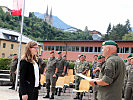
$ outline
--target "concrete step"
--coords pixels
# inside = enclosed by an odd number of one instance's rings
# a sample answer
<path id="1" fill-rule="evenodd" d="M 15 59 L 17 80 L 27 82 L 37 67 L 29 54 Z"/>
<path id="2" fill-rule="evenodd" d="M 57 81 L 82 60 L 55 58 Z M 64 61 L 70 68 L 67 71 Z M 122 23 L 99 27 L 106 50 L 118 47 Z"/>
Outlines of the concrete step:
<path id="1" fill-rule="evenodd" d="M 8 78 L 10 78 L 10 74 L 5 74 L 1 73 L 3 74 L 0 73 L 0 78 L 10 79 Z"/>
<path id="2" fill-rule="evenodd" d="M 0 70 L 0 73 L 7 74 L 9 74 L 9 70 Z"/>
<path id="3" fill-rule="evenodd" d="M 10 79 L 0 78 L 0 86 L 7 86 L 11 85 Z"/>

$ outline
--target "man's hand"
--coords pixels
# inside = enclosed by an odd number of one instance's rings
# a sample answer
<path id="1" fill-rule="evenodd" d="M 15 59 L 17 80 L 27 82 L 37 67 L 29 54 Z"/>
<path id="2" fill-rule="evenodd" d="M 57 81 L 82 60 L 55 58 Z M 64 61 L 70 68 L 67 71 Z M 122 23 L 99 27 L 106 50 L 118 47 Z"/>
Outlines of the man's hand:
<path id="1" fill-rule="evenodd" d="M 89 80 L 90 85 L 94 86 L 95 84 L 94 83 L 94 79 L 90 79 L 92 80 Z"/>
<path id="2" fill-rule="evenodd" d="M 100 71 L 100 67 L 98 67 L 95 69 Z"/>
<path id="3" fill-rule="evenodd" d="M 28 100 L 28 95 L 22 95 L 22 100 Z"/>
<path id="4" fill-rule="evenodd" d="M 63 71 L 62 75 L 64 76 L 65 73 Z"/>
<path id="5" fill-rule="evenodd" d="M 53 77 L 56 77 L 56 74 L 54 74 Z"/>

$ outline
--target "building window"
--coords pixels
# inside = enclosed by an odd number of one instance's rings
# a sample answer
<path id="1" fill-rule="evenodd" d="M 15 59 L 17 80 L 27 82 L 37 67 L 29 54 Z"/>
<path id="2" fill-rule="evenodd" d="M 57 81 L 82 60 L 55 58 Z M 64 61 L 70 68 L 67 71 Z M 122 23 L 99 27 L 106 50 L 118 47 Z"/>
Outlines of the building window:
<path id="1" fill-rule="evenodd" d="M 3 43 L 3 48 L 6 48 L 6 43 Z"/>
<path id="2" fill-rule="evenodd" d="M 94 49 L 95 51 L 93 52 L 97 52 L 97 47 L 93 47 L 96 49 Z"/>
<path id="3" fill-rule="evenodd" d="M 66 46 L 64 46 L 62 47 L 63 51 L 66 51 Z"/>
<path id="4" fill-rule="evenodd" d="M 88 47 L 85 47 L 85 52 L 88 52 Z"/>
<path id="5" fill-rule="evenodd" d="M 45 46 L 44 49 L 46 52 L 48 47 L 46 46 Z"/>
<path id="6" fill-rule="evenodd" d="M 70 46 L 68 46 L 67 49 L 67 51 L 72 51 L 72 47 Z"/>
<path id="7" fill-rule="evenodd" d="M 93 52 L 93 47 L 90 47 L 89 50 L 89 52 Z"/>
<path id="8" fill-rule="evenodd" d="M 101 47 L 98 47 L 98 52 L 101 52 Z"/>
<path id="9" fill-rule="evenodd" d="M 12 43 L 11 45 L 11 49 L 13 49 L 14 45 Z"/>
<path id="10" fill-rule="evenodd" d="M 75 47 L 73 45 L 72 50 L 74 53 L 75 51 Z"/>
<path id="11" fill-rule="evenodd" d="M 131 53 L 133 53 L 133 47 L 131 47 Z"/>
<path id="12" fill-rule="evenodd" d="M 76 47 L 76 52 L 79 52 L 79 47 Z"/>
<path id="13" fill-rule="evenodd" d="M 59 51 L 59 46 L 56 46 L 56 51 Z"/>
<path id="14" fill-rule="evenodd" d="M 51 46 L 48 46 L 48 51 L 51 51 Z"/>
<path id="15" fill-rule="evenodd" d="M 5 58 L 5 53 L 2 53 L 2 58 Z"/>
<path id="16" fill-rule="evenodd" d="M 129 47 L 125 47 L 125 53 L 129 53 Z"/>
<path id="17" fill-rule="evenodd" d="M 54 46 L 51 46 L 51 50 L 54 50 Z"/>
<path id="18" fill-rule="evenodd" d="M 81 52 L 84 52 L 84 47 L 81 47 Z"/>

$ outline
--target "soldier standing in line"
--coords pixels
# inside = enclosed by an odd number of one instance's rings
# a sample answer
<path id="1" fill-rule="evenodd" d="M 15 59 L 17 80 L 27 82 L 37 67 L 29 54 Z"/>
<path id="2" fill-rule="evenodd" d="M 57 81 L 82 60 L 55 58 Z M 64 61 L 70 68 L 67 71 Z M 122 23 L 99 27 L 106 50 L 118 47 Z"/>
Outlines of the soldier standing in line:
<path id="1" fill-rule="evenodd" d="M 59 76 L 60 77 L 61 76 L 62 77 L 66 75 L 64 74 L 68 74 L 64 72 L 66 72 L 66 60 L 62 58 L 62 53 L 63 52 L 59 51 L 58 51 L 57 55 L 58 53 L 57 63 L 58 64 L 56 64 L 58 68 L 57 75 L 57 80 Z M 58 96 L 62 95 L 61 94 L 62 89 L 60 88 L 59 87 Z M 58 89 L 56 87 L 56 91 L 55 95 L 57 95 L 57 91 Z"/>
<path id="2" fill-rule="evenodd" d="M 18 61 L 17 54 L 15 54 L 17 53 L 13 54 L 13 58 L 10 65 L 9 64 L 10 70 L 9 74 L 10 72 L 10 80 L 12 84 L 12 87 L 8 89 L 13 89 L 14 91 L 15 87 L 15 83 L 16 77 L 16 72 Z"/>
<path id="3" fill-rule="evenodd" d="M 131 59 L 130 59 L 132 56 L 132 54 L 129 54 L 127 57 L 127 62 L 125 63 L 126 67 L 126 72 L 124 73 L 127 73 L 129 68 L 131 65 Z M 127 78 L 125 74 L 124 80 L 124 84 L 122 92 L 122 96 L 124 99 L 124 95 L 127 82 Z"/>
<path id="4" fill-rule="evenodd" d="M 95 78 L 98 78 L 99 76 L 99 74 L 103 64 L 104 64 L 105 60 L 103 58 L 105 57 L 102 55 L 98 55 L 97 60 L 97 66 L 94 67 L 93 73 L 95 73 Z M 97 100 L 98 100 L 97 97 L 97 92 L 98 90 L 96 85 L 95 84 L 93 91 L 94 89 L 94 99 Z"/>
<path id="5" fill-rule="evenodd" d="M 67 61 L 67 55 L 63 55 L 63 59 L 65 59 L 66 61 L 66 69 L 65 73 L 67 76 L 69 69 L 69 62 Z M 63 92 L 65 93 L 66 87 L 65 85 L 64 88 Z"/>
<path id="6" fill-rule="evenodd" d="M 75 74 L 79 74 L 80 73 L 84 75 L 86 74 L 89 69 L 89 65 L 88 62 L 85 61 L 84 55 L 80 55 L 80 59 L 79 57 L 80 61 L 81 62 L 76 62 L 74 67 L 75 73 Z M 75 89 L 78 90 L 79 90 L 79 85 L 82 78 L 83 77 L 75 76 Z M 78 93 L 77 91 L 76 97 L 73 99 L 78 99 L 82 100 L 83 94 L 80 95 L 79 91 Z M 80 97 L 79 98 L 79 96 L 80 96 Z"/>
<path id="7" fill-rule="evenodd" d="M 106 41 L 102 43 L 102 47 L 103 55 L 104 55 L 106 60 L 105 64 L 103 64 L 102 68 L 99 74 L 99 78 L 97 79 L 93 79 L 89 80 L 90 85 L 98 85 L 98 97 L 97 95 L 98 100 L 122 100 L 122 91 L 121 93 L 123 85 L 123 84 L 125 73 L 125 64 L 123 60 L 118 56 L 117 51 L 118 46 L 116 42 L 114 41 L 108 40 L 110 41 Z"/>
<path id="8" fill-rule="evenodd" d="M 45 63 L 42 58 L 39 58 L 43 55 L 39 55 L 38 57 L 38 61 L 39 65 L 40 74 L 43 74 L 45 66 L 46 66 Z"/>
<path id="9" fill-rule="evenodd" d="M 54 52 L 54 51 L 53 49 L 50 53 L 50 57 L 47 62 L 46 69 L 45 67 L 44 75 L 46 72 L 46 83 L 47 95 L 44 97 L 42 98 L 49 98 L 50 88 L 50 84 L 51 86 L 51 90 L 52 94 L 50 98 L 50 99 L 54 99 L 55 88 L 56 82 L 56 75 L 58 68 L 56 68 L 56 60 Z"/>
<path id="10" fill-rule="evenodd" d="M 93 59 L 94 57 L 94 61 L 92 62 L 91 75 L 92 80 L 93 79 L 95 75 L 94 73 L 93 75 L 93 70 L 94 68 L 97 64 L 97 59 L 98 55 L 94 55 Z"/>
<path id="11" fill-rule="evenodd" d="M 125 92 L 125 100 L 133 100 L 133 57 L 129 58 L 131 59 L 131 64 L 129 68 L 128 66 L 128 71 L 126 72 L 127 82 Z"/>

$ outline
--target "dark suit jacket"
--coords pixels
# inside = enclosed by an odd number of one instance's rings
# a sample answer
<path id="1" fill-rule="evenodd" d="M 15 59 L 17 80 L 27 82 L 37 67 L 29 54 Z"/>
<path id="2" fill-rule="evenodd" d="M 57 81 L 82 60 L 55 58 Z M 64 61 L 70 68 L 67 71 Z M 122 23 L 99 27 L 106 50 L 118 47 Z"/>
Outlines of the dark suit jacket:
<path id="1" fill-rule="evenodd" d="M 20 63 L 20 85 L 19 90 L 22 96 L 23 95 L 28 94 L 28 92 L 33 91 L 35 84 L 35 80 L 34 67 L 32 63 L 28 62 L 25 60 L 21 60 Z"/>

